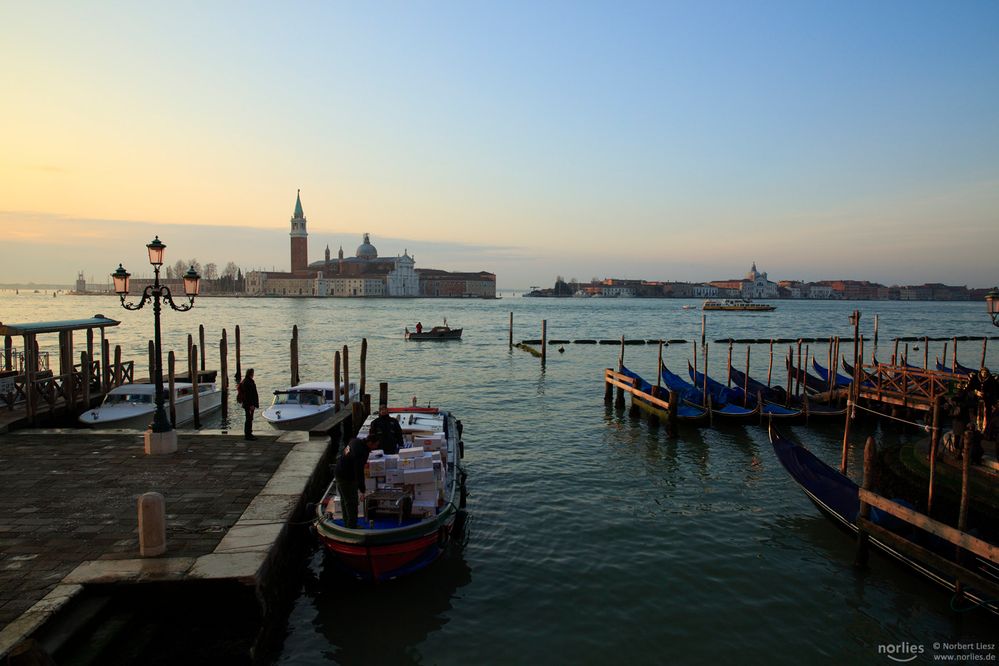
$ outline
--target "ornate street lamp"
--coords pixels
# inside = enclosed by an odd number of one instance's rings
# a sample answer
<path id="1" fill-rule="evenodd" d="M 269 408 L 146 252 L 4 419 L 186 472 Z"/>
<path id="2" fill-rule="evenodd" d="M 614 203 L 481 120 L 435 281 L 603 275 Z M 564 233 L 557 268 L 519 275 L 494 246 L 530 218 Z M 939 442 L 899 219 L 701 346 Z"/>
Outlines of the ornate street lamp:
<path id="1" fill-rule="evenodd" d="M 160 268 L 163 264 L 165 245 L 156 237 L 147 247 L 150 263 L 154 268 L 154 283 L 145 287 L 138 303 L 125 303 L 129 288 L 130 274 L 120 265 L 112 275 L 115 293 L 120 296 L 122 307 L 128 310 L 139 310 L 148 303 L 153 302 L 154 324 L 154 343 L 155 365 L 153 381 L 155 389 L 155 410 L 153 420 L 145 435 L 145 445 L 146 453 L 170 453 L 176 451 L 176 433 L 168 417 L 164 406 L 163 375 L 161 348 L 160 303 L 161 299 L 176 311 L 187 311 L 191 309 L 198 294 L 200 277 L 192 266 L 183 277 L 185 294 L 189 299 L 189 304 L 176 305 L 168 286 L 160 284 L 159 278 Z"/>
<path id="2" fill-rule="evenodd" d="M 992 319 L 993 325 L 999 327 L 999 288 L 994 288 L 988 292 L 985 297 L 987 309 Z"/>

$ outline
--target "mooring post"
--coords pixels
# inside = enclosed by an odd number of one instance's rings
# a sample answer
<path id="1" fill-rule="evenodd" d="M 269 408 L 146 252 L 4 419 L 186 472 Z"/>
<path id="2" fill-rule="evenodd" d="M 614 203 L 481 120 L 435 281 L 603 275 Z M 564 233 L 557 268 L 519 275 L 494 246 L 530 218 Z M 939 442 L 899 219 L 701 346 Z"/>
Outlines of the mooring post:
<path id="1" fill-rule="evenodd" d="M 155 348 L 153 340 L 148 340 L 148 376 L 151 384 L 155 383 Z"/>
<path id="2" fill-rule="evenodd" d="M 701 346 L 703 347 L 706 343 L 706 315 L 702 314 L 701 321 Z"/>
<path id="3" fill-rule="evenodd" d="M 541 341 L 541 362 L 542 366 L 546 366 L 547 342 L 547 320 L 542 320 Z"/>
<path id="4" fill-rule="evenodd" d="M 942 370 L 946 368 L 948 364 L 947 365 L 948 342 L 945 341 L 943 348 L 942 358 L 940 361 L 941 367 L 940 369 Z"/>
<path id="5" fill-rule="evenodd" d="M 787 387 L 785 392 L 786 396 L 786 407 L 790 406 L 792 396 L 794 395 L 794 375 L 798 374 L 792 372 L 793 362 L 793 348 L 789 345 L 786 357 L 787 373 Z"/>
<path id="6" fill-rule="evenodd" d="M 774 341 L 771 337 L 769 344 L 769 362 L 767 379 L 767 383 L 768 389 L 771 385 L 771 380 L 774 354 L 773 351 Z"/>
<path id="7" fill-rule="evenodd" d="M 727 382 L 727 388 L 731 388 L 731 378 L 732 358 L 733 342 L 730 337 L 728 345 L 728 359 Z"/>
<path id="8" fill-rule="evenodd" d="M 797 367 L 795 389 L 795 397 L 799 395 L 803 378 L 804 368 L 802 364 L 801 354 L 803 341 L 799 338 L 797 342 Z"/>
<path id="9" fill-rule="evenodd" d="M 298 339 L 298 326 L 294 324 L 292 337 L 290 341 L 290 365 L 291 385 L 296 387 L 299 383 L 299 372 Z"/>
<path id="10" fill-rule="evenodd" d="M 379 406 L 384 405 L 388 405 L 388 382 L 379 382 Z"/>
<path id="11" fill-rule="evenodd" d="M 709 361 L 708 358 L 708 346 L 706 343 L 703 348 L 703 362 L 704 366 L 703 371 L 703 379 L 702 383 L 703 389 L 703 401 L 706 405 L 708 401 L 708 395 L 707 378 L 709 373 L 708 368 Z"/>
<path id="12" fill-rule="evenodd" d="M 618 364 L 617 371 L 620 372 L 623 366 L 625 349 L 625 338 L 623 334 L 620 340 L 620 344 Z"/>
<path id="13" fill-rule="evenodd" d="M 200 360 L 200 371 L 204 371 L 206 368 L 206 357 L 205 334 L 205 329 L 203 324 L 199 324 L 199 338 Z"/>
<path id="14" fill-rule="evenodd" d="M 615 409 L 621 409 L 625 406 L 624 389 L 620 385 L 617 388 L 615 403 Z M 620 381 L 620 378 L 617 380 Z"/>
<path id="15" fill-rule="evenodd" d="M 363 409 L 363 418 L 365 418 L 371 414 L 371 394 L 365 393 L 361 398 Z"/>
<path id="16" fill-rule="evenodd" d="M 341 408 L 341 386 L 343 386 L 341 382 L 341 367 L 340 352 L 338 349 L 334 354 L 333 372 L 334 400 L 335 412 L 339 412 Z"/>
<path id="17" fill-rule="evenodd" d="M 122 384 L 124 375 L 121 362 L 122 354 L 122 350 L 120 344 L 115 346 L 114 363 L 115 386 L 119 386 Z"/>
<path id="18" fill-rule="evenodd" d="M 187 364 L 190 381 L 192 368 L 196 369 L 196 362 L 194 359 L 194 348 L 195 346 L 192 334 L 188 334 L 187 339 Z"/>
<path id="19" fill-rule="evenodd" d="M 662 356 L 663 358 L 663 351 L 664 341 L 660 338 L 658 346 L 658 362 L 656 376 L 657 374 L 657 382 L 656 386 L 661 388 L 661 384 L 662 376 L 661 370 L 663 365 Z"/>
<path id="20" fill-rule="evenodd" d="M 609 367 L 605 373 L 605 380 L 604 401 L 606 405 L 610 405 L 613 401 L 613 385 L 609 376 L 608 373 L 612 371 Z"/>
<path id="21" fill-rule="evenodd" d="M 90 407 L 91 369 L 90 354 L 84 350 L 81 354 L 82 385 L 81 384 L 83 408 L 88 410 Z"/>
<path id="22" fill-rule="evenodd" d="M 668 431 L 668 437 L 676 437 L 677 433 L 677 415 L 679 399 L 679 394 L 674 390 L 669 390 Z"/>
<path id="23" fill-rule="evenodd" d="M 13 340 L 11 335 L 5 335 L 4 342 L 4 367 L 5 371 L 11 371 L 14 369 L 12 365 L 13 355 Z M 89 328 L 87 332 L 91 332 Z"/>
<path id="24" fill-rule="evenodd" d="M 361 402 L 357 401 L 351 403 L 351 427 L 353 435 L 356 435 L 360 430 L 364 423 L 363 406 Z"/>
<path id="25" fill-rule="evenodd" d="M 241 371 L 241 353 L 240 330 L 240 326 L 237 324 L 234 331 L 235 335 L 235 349 L 236 371 L 234 377 L 237 383 L 241 381 L 242 376 Z"/>
<path id="26" fill-rule="evenodd" d="M 359 372 L 360 376 L 359 383 L 359 388 L 358 395 L 362 396 L 366 395 L 366 367 L 367 345 L 367 338 L 362 338 L 360 357 L 360 368 Z"/>
<path id="27" fill-rule="evenodd" d="M 746 366 L 745 375 L 746 379 L 743 386 L 744 402 L 744 407 L 748 407 L 748 395 L 749 385 L 748 381 L 750 369 L 750 358 L 751 348 L 747 343 L 746 350 Z M 762 415 L 762 409 L 763 403 L 761 399 L 759 403 L 760 405 L 761 413 Z"/>
<path id="28" fill-rule="evenodd" d="M 200 413 L 199 384 L 200 374 L 198 370 L 198 345 L 194 345 L 192 349 L 193 355 L 190 361 L 190 372 L 193 410 L 193 422 L 195 429 L 200 429 L 201 425 L 200 418 Z"/>
<path id="29" fill-rule="evenodd" d="M 166 524 L 165 501 L 162 494 L 154 492 L 147 492 L 138 497 L 138 519 L 139 549 L 141 557 L 154 557 L 166 553 Z"/>
<path id="30" fill-rule="evenodd" d="M 924 356 L 924 369 L 928 370 L 928 337 L 924 336 L 923 340 Z"/>
<path id="31" fill-rule="evenodd" d="M 698 370 L 698 350 L 696 341 L 692 343 L 693 361 L 693 365 L 695 373 L 695 379 L 693 379 L 695 390 L 696 388 L 696 377 Z"/>
<path id="32" fill-rule="evenodd" d="M 102 394 L 106 394 L 111 389 L 111 371 L 110 364 L 111 360 L 110 351 L 110 345 L 109 340 L 105 338 L 101 342 L 102 366 L 102 385 L 101 390 Z"/>
<path id="33" fill-rule="evenodd" d="M 864 471 L 862 483 L 862 489 L 870 491 L 873 485 L 875 457 L 875 442 L 873 437 L 868 437 L 865 444 L 864 455 Z M 866 567 L 868 560 L 868 551 L 869 539 L 867 533 L 862 526 L 858 525 L 858 540 L 855 567 Z M 859 513 L 859 517 L 866 520 L 870 518 L 870 505 L 861 499 Z"/>
<path id="34" fill-rule="evenodd" d="M 511 350 L 513 347 L 513 314 L 512 310 L 509 314 L 509 322 L 508 345 Z"/>
<path id="35" fill-rule="evenodd" d="M 957 340 L 956 336 L 952 338 L 953 349 L 952 354 L 952 372 L 956 374 L 957 370 L 958 360 L 958 349 Z"/>
<path id="36" fill-rule="evenodd" d="M 934 396 L 933 403 L 931 434 L 929 453 L 929 478 L 927 496 L 927 507 L 926 511 L 927 515 L 931 515 L 933 500 L 936 455 L 940 440 L 940 421 L 942 405 L 942 396 Z"/>
<path id="37" fill-rule="evenodd" d="M 175 427 L 177 422 L 176 415 L 175 396 L 176 374 L 176 358 L 174 350 L 170 350 L 168 354 L 168 391 L 169 415 L 171 424 Z"/>
<path id="38" fill-rule="evenodd" d="M 343 381 L 345 396 L 345 402 L 350 402 L 349 396 L 350 394 L 349 367 L 349 349 L 347 345 L 343 345 L 341 357 L 342 361 Z"/>
<path id="39" fill-rule="evenodd" d="M 879 336 L 879 315 L 875 313 L 874 318 L 873 347 L 873 353 L 876 353 L 876 349 L 878 344 Z"/>
<path id="40" fill-rule="evenodd" d="M 833 364 L 834 353 L 833 352 L 833 339 L 831 336 L 828 343 L 827 358 L 827 367 L 829 370 L 827 385 L 827 390 L 831 392 L 834 387 L 835 367 Z"/>
<path id="41" fill-rule="evenodd" d="M 962 533 L 966 531 L 968 510 L 970 495 L 970 460 L 971 456 L 973 431 L 969 428 L 964 431 L 963 440 L 962 467 L 962 486 L 957 529 Z M 963 599 L 964 587 L 961 581 L 957 581 L 955 588 L 955 605 Z M 962 549 L 956 545 L 955 560 L 958 565 L 962 567 Z"/>
<path id="42" fill-rule="evenodd" d="M 849 440 L 850 427 L 853 410 L 853 397 L 852 394 L 847 400 L 842 448 L 840 472 L 846 476 L 848 466 Z"/>
<path id="43" fill-rule="evenodd" d="M 985 368 L 986 357 L 987 349 L 987 338 L 983 336 L 982 341 L 982 352 L 981 359 L 980 368 Z"/>
<path id="44" fill-rule="evenodd" d="M 634 393 L 631 393 L 631 397 L 632 395 L 629 411 L 629 416 L 639 416 L 639 408 L 634 398 Z M 634 378 L 631 379 L 632 389 L 637 389 L 638 380 Z"/>
<path id="45" fill-rule="evenodd" d="M 228 391 L 229 386 L 228 369 L 228 349 L 226 332 L 224 328 L 219 343 L 220 375 L 221 379 L 220 383 L 220 387 L 223 392 Z"/>

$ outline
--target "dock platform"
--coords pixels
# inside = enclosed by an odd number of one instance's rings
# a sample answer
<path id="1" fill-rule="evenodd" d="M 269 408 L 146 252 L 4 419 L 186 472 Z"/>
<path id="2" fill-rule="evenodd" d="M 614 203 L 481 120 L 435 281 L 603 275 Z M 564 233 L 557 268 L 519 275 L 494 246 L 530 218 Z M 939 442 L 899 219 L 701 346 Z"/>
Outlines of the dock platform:
<path id="1" fill-rule="evenodd" d="M 14 649 L 91 584 L 226 580 L 260 589 L 279 554 L 291 520 L 303 514 L 305 505 L 328 474 L 326 456 L 331 454 L 330 437 L 297 432 L 257 431 L 258 441 L 247 442 L 237 435 L 200 431 L 178 431 L 178 452 L 160 456 L 145 456 L 141 431 L 29 430 L 0 435 L 0 658 Z M 137 497 L 153 490 L 165 497 L 167 550 L 161 557 L 139 556 Z"/>

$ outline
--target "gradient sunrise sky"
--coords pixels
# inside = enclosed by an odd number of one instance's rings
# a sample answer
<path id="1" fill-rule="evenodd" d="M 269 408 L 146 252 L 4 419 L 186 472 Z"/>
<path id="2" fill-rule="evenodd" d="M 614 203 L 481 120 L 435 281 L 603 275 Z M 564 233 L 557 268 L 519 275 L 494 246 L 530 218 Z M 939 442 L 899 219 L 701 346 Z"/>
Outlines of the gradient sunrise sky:
<path id="1" fill-rule="evenodd" d="M 551 284 L 555 277 L 636 277 L 675 280 L 725 279 L 743 274 L 753 261 L 773 279 L 865 278 L 891 284 L 934 282 L 988 287 L 999 281 L 999 2 L 820 1 L 596 2 L 30 2 L 0 3 L 0 282 L 49 281 L 70 284 L 78 270 L 101 279 L 121 261 L 137 275 L 147 270 L 143 245 L 156 233 L 168 244 L 168 258 L 287 270 L 289 221 L 299 187 L 310 231 L 310 260 L 320 259 L 326 245 L 352 254 L 366 230 L 382 255 L 415 254 L 418 266 L 496 272 L 501 289 Z"/>

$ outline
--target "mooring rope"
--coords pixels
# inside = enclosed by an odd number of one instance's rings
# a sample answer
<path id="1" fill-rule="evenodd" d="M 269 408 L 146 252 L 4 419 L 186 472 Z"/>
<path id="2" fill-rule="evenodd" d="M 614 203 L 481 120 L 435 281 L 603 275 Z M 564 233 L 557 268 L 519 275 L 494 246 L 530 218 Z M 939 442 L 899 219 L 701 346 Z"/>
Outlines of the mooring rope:
<path id="1" fill-rule="evenodd" d="M 933 426 L 928 424 L 911 421 L 883 413 L 851 402 L 850 404 L 852 409 L 860 409 L 876 415 L 920 428 L 927 432 L 931 432 L 933 430 Z M 855 414 L 850 414 L 852 418 Z M 941 428 L 937 427 L 938 431 Z"/>

